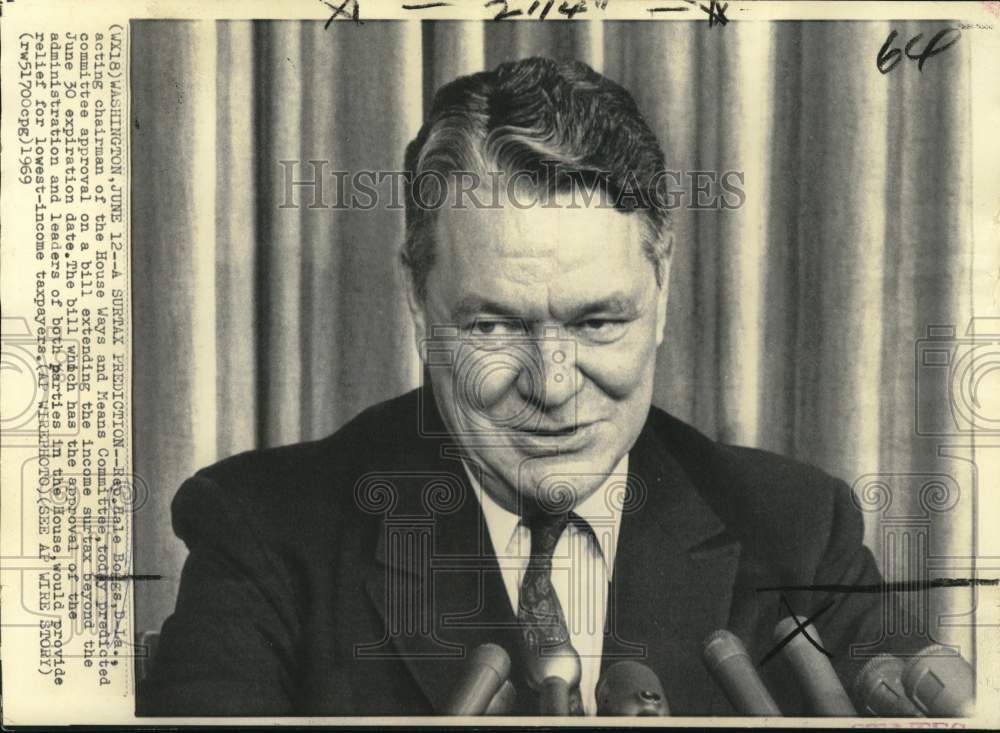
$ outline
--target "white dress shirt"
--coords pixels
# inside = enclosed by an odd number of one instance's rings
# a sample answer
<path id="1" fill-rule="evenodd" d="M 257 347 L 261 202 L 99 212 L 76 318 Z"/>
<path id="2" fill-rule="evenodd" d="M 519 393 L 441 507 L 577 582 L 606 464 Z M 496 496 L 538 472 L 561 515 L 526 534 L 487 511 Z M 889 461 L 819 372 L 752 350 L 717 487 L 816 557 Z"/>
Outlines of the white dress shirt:
<path id="1" fill-rule="evenodd" d="M 600 674 L 605 618 L 609 586 L 612 576 L 628 469 L 627 453 L 599 488 L 572 511 L 588 523 L 594 535 L 570 523 L 559 539 L 552 560 L 552 584 L 564 612 L 572 643 L 580 658 L 582 668 L 580 689 L 583 707 L 587 715 L 596 715 L 595 688 Z M 473 473 L 466 467 L 474 493 L 478 497 L 512 608 L 517 613 L 521 581 L 530 558 L 530 532 L 519 516 L 503 508 L 483 490 Z"/>

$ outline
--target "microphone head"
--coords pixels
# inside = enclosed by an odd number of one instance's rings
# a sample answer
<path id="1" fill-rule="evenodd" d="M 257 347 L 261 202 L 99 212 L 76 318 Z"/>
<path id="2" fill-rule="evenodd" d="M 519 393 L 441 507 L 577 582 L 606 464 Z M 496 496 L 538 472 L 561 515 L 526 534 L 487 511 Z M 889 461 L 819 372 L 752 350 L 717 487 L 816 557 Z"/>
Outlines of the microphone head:
<path id="1" fill-rule="evenodd" d="M 974 715 L 975 678 L 974 670 L 963 658 L 950 648 L 934 644 L 920 651 L 906 666 L 902 674 L 902 681 L 905 692 L 921 712 L 933 717 L 970 717 Z"/>
<path id="2" fill-rule="evenodd" d="M 869 660 L 856 677 L 853 690 L 855 699 L 865 713 L 875 716 L 910 717 L 920 716 L 920 712 L 906 696 L 901 679 L 905 665 L 901 659 L 887 654 L 881 654 Z"/>
<path id="3" fill-rule="evenodd" d="M 844 717 L 857 715 L 856 710 L 829 658 L 829 654 L 823 647 L 822 639 L 816 627 L 805 618 L 790 616 L 779 621 L 774 630 L 774 640 L 780 651 L 781 655 L 797 677 L 804 697 L 809 702 L 813 712 L 821 716 Z"/>
<path id="4" fill-rule="evenodd" d="M 577 653 L 568 641 L 551 647 L 541 647 L 537 645 L 529 644 L 524 656 L 526 677 L 528 683 L 535 691 L 540 690 L 546 679 L 554 678 L 564 681 L 571 689 L 579 684 L 582 674 L 582 667 Z"/>
<path id="5" fill-rule="evenodd" d="M 798 632 L 791 641 L 795 641 L 804 633 L 808 633 L 811 638 L 818 644 L 822 643 L 815 625 L 811 623 L 807 623 L 808 619 L 800 616 L 789 616 L 780 620 L 774 629 L 773 638 L 776 643 L 780 643 L 800 626 L 804 628 L 806 632 Z"/>
<path id="6" fill-rule="evenodd" d="M 703 658 L 710 671 L 714 674 L 720 665 L 733 657 L 742 656 L 749 658 L 749 654 L 740 638 L 727 629 L 720 629 L 711 633 L 705 640 L 703 644 Z"/>
<path id="7" fill-rule="evenodd" d="M 596 690 L 597 709 L 598 715 L 613 716 L 668 716 L 669 711 L 662 685 L 654 672 L 643 664 L 633 661 L 621 661 L 610 666 L 598 683 Z"/>
<path id="8" fill-rule="evenodd" d="M 470 667 L 477 666 L 487 667 L 495 671 L 500 680 L 505 680 L 509 677 L 511 668 L 511 659 L 507 652 L 497 644 L 491 643 L 486 643 L 475 648 L 469 656 L 468 663 Z"/>

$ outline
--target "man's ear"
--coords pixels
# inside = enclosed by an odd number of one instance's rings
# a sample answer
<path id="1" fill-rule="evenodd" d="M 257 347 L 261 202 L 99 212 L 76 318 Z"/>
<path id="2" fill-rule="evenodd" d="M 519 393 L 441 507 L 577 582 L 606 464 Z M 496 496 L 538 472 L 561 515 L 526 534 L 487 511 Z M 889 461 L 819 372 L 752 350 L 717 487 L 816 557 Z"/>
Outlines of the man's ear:
<path id="1" fill-rule="evenodd" d="M 415 345 L 422 362 L 426 363 L 426 355 L 424 347 L 426 336 L 426 317 L 424 304 L 417 292 L 413 271 L 404 264 L 401 268 L 401 275 L 409 309 L 414 328 Z"/>
<path id="2" fill-rule="evenodd" d="M 664 337 L 666 322 L 667 305 L 669 290 L 669 277 L 671 268 L 673 248 L 673 232 L 668 232 L 663 236 L 668 239 L 664 242 L 667 255 L 659 262 L 660 272 L 660 285 L 657 293 L 656 314 L 656 325 L 657 347 L 661 345 Z"/>

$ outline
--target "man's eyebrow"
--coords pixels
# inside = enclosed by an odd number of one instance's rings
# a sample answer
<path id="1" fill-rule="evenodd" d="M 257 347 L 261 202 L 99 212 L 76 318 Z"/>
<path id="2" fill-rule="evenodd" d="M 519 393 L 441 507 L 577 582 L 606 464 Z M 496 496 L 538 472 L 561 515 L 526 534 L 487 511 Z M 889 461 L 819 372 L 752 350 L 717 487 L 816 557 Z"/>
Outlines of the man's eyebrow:
<path id="1" fill-rule="evenodd" d="M 619 315 L 623 316 L 638 315 L 639 307 L 633 298 L 625 295 L 613 295 L 608 297 L 582 304 L 573 308 L 571 312 L 571 320 L 579 319 L 587 316 L 596 314 Z"/>
<path id="2" fill-rule="evenodd" d="M 487 313 L 507 317 L 517 317 L 516 312 L 509 306 L 473 295 L 462 297 L 451 311 L 452 318 L 457 321 L 482 313 Z"/>

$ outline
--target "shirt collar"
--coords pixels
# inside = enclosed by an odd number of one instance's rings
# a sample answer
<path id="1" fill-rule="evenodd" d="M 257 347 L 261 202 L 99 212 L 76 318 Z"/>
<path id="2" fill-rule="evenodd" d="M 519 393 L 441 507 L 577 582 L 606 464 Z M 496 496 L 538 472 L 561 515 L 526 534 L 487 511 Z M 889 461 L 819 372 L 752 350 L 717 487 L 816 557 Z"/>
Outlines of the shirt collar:
<path id="1" fill-rule="evenodd" d="M 589 496 L 574 509 L 574 513 L 588 525 L 604 560 L 608 578 L 612 575 L 621 520 L 622 505 L 624 500 L 629 461 L 630 456 L 626 453 L 598 489 Z M 492 542 L 497 553 L 502 554 L 510 547 L 521 525 L 521 517 L 498 504 L 483 488 L 467 464 L 463 461 L 474 494 L 479 501 Z"/>

